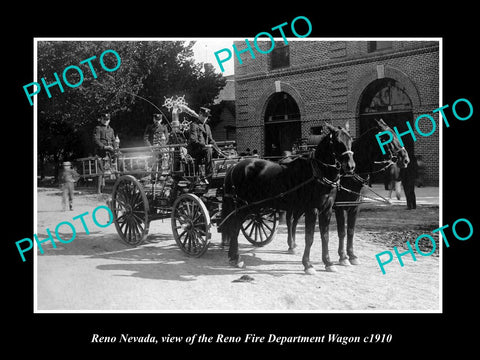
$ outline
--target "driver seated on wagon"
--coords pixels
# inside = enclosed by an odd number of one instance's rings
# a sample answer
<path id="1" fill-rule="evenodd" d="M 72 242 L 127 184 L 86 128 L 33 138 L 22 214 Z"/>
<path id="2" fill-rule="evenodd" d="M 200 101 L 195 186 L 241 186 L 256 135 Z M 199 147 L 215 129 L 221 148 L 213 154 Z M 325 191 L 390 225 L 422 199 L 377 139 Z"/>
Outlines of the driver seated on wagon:
<path id="1" fill-rule="evenodd" d="M 212 145 L 216 147 L 216 143 L 212 136 L 210 127 L 207 123 L 210 115 L 210 109 L 203 107 L 201 107 L 197 117 L 191 122 L 188 141 L 188 152 L 195 161 L 197 165 L 205 165 L 205 177 L 212 177 Z"/>

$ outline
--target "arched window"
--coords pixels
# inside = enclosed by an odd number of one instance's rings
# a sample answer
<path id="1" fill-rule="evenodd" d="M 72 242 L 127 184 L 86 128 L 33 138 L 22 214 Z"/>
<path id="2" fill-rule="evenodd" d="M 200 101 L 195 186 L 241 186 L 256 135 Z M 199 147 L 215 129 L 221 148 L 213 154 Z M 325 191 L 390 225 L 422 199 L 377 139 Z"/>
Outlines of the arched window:
<path id="1" fill-rule="evenodd" d="M 376 123 L 374 119 L 383 119 L 391 128 L 396 127 L 401 134 L 409 129 L 406 126 L 407 121 L 411 123 L 413 118 L 412 103 L 404 86 L 395 80 L 390 78 L 376 79 L 368 85 L 363 92 L 360 100 L 359 115 L 359 134 L 362 134 L 370 128 L 374 127 Z M 402 139 L 409 154 L 414 154 L 414 142 L 410 136 L 404 136 Z M 372 181 L 377 182 L 383 181 L 383 173 L 372 175 Z"/>
<path id="2" fill-rule="evenodd" d="M 284 151 L 291 151 L 293 144 L 301 138 L 301 124 L 300 111 L 296 102 L 292 96 L 285 92 L 279 92 L 274 94 L 269 98 L 267 103 L 264 117 L 265 127 L 265 149 L 264 154 L 267 156 L 281 156 Z"/>
<path id="3" fill-rule="evenodd" d="M 299 108 L 297 104 L 293 98 L 288 93 L 282 92 L 278 92 L 273 95 L 269 100 L 265 113 L 265 122 L 269 122 L 295 120 L 300 120 L 300 113 Z"/>
<path id="4" fill-rule="evenodd" d="M 388 78 L 373 81 L 364 91 L 360 107 L 360 114 L 364 114 L 388 112 L 411 111 L 412 109 L 412 103 L 404 87 L 396 81 Z"/>

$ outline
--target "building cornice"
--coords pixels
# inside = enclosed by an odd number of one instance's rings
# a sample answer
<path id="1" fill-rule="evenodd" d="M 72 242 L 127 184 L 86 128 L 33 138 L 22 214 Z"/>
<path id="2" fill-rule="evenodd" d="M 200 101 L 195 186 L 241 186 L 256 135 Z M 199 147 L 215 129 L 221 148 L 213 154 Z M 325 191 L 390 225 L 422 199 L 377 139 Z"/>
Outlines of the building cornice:
<path id="1" fill-rule="evenodd" d="M 275 78 L 292 75 L 326 70 L 339 67 L 343 67 L 373 62 L 384 61 L 390 59 L 435 52 L 439 52 L 439 45 L 429 45 L 424 47 L 407 49 L 382 51 L 352 56 L 340 60 L 338 59 L 332 60 L 322 63 L 317 63 L 309 65 L 298 65 L 285 68 L 259 72 L 243 75 L 235 75 L 235 81 L 239 83 L 252 80 L 259 80 L 271 78 Z"/>

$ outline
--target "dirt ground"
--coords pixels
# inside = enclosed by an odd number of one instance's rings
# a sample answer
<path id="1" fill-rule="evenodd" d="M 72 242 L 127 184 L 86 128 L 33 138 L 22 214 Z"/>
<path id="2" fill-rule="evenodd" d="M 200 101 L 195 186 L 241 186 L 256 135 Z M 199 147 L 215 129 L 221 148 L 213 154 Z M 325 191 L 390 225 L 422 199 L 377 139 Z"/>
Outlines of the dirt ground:
<path id="1" fill-rule="evenodd" d="M 286 225 L 280 224 L 276 239 L 263 248 L 255 248 L 240 236 L 240 253 L 247 267 L 241 269 L 229 267 L 226 250 L 220 247 L 220 234 L 213 228 L 210 249 L 200 258 L 189 258 L 178 248 L 173 238 L 169 220 L 151 222 L 148 240 L 141 246 L 134 248 L 121 243 L 113 224 L 102 229 L 92 222 L 91 213 L 96 206 L 105 205 L 107 194 L 92 194 L 91 190 L 76 189 L 74 211 L 61 212 L 61 200 L 59 190 L 50 188 L 38 188 L 37 210 L 37 233 L 40 239 L 46 238 L 46 227 L 53 232 L 59 222 L 68 221 L 74 223 L 77 231 L 75 239 L 67 244 L 57 242 L 56 249 L 48 242 L 43 244 L 44 255 L 37 251 L 36 262 L 36 310 L 41 311 L 99 311 L 126 312 L 133 311 L 172 312 L 267 312 L 271 311 L 288 312 L 306 311 L 333 312 L 365 311 L 374 312 L 403 311 L 435 312 L 440 310 L 440 280 L 441 258 L 437 249 L 432 256 L 417 256 L 417 262 L 409 255 L 403 257 L 403 268 L 396 259 L 386 266 L 386 275 L 382 274 L 374 255 L 387 250 L 393 251 L 393 245 L 401 248 L 408 239 L 413 244 L 417 236 L 437 228 L 439 223 L 438 188 L 417 188 L 417 210 L 406 210 L 405 201 L 394 200 L 392 206 L 375 203 L 362 205 L 356 229 L 355 250 L 361 262 L 358 266 L 337 266 L 338 272 L 326 272 L 321 261 L 321 242 L 317 230 L 311 256 L 317 272 L 314 276 L 304 274 L 301 258 L 303 251 L 303 223 L 299 223 L 297 238 L 298 246 L 296 254 L 287 254 Z M 330 231 L 330 257 L 338 264 L 336 224 L 333 215 Z M 68 240 L 72 234 L 67 225 L 58 229 L 61 236 Z M 71 219 L 85 212 L 89 213 L 84 217 L 89 233 L 85 231 L 79 220 Z M 109 220 L 106 211 L 98 211 L 97 216 L 99 223 Z M 235 282 L 245 274 L 254 279 L 248 282 Z M 422 244 L 422 251 L 428 252 L 429 244 Z M 376 190 L 384 195 L 385 191 L 377 186 Z"/>

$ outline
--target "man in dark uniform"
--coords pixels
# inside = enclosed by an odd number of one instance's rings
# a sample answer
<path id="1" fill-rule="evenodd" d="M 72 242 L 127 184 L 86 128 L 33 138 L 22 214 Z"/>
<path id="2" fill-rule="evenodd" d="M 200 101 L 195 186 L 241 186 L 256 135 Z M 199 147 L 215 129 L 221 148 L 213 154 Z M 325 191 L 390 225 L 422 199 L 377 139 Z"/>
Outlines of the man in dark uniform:
<path id="1" fill-rule="evenodd" d="M 163 123 L 163 117 L 161 113 L 153 114 L 153 123 L 147 125 L 145 129 L 144 136 L 144 141 L 145 145 L 150 146 L 162 146 L 161 148 L 157 148 L 158 152 L 156 152 L 154 167 L 156 171 L 168 172 L 169 162 L 169 155 L 168 150 L 163 146 L 167 145 L 168 136 L 168 130 L 166 124 Z"/>
<path id="2" fill-rule="evenodd" d="M 109 125 L 111 118 L 109 113 L 103 114 L 99 120 L 101 124 L 95 127 L 94 132 L 94 136 L 95 154 L 101 158 L 98 163 L 101 173 L 98 178 L 97 188 L 97 192 L 100 193 L 104 181 L 103 174 L 106 170 L 110 170 L 111 162 L 115 157 L 115 153 L 118 149 L 118 145 L 119 141 L 118 136 L 116 137 L 113 129 Z M 104 167 L 104 158 L 108 159 L 107 160 Z"/>
<path id="3" fill-rule="evenodd" d="M 144 141 L 145 145 L 150 146 L 166 145 L 168 138 L 168 131 L 167 126 L 163 123 L 163 119 L 162 114 L 153 114 L 153 124 L 149 124 L 146 128 L 144 134 Z"/>
<path id="4" fill-rule="evenodd" d="M 209 145 L 217 145 L 213 139 L 210 127 L 207 123 L 210 113 L 210 109 L 201 106 L 197 119 L 195 117 L 190 126 L 188 149 L 189 154 L 193 157 L 198 165 L 203 164 L 205 165 L 205 173 L 207 177 L 212 175 L 212 146 L 206 146 Z"/>
<path id="5" fill-rule="evenodd" d="M 111 118 L 109 113 L 103 115 L 99 120 L 101 124 L 95 127 L 94 131 L 94 135 L 95 153 L 99 156 L 103 158 L 107 156 L 113 157 L 115 149 L 115 134 L 113 129 L 109 125 Z"/>
<path id="6" fill-rule="evenodd" d="M 409 153 L 410 161 L 406 168 L 400 169 L 400 177 L 404 190 L 406 198 L 407 206 L 407 210 L 416 209 L 415 182 L 418 170 L 418 166 L 416 157 L 413 153 Z"/>

